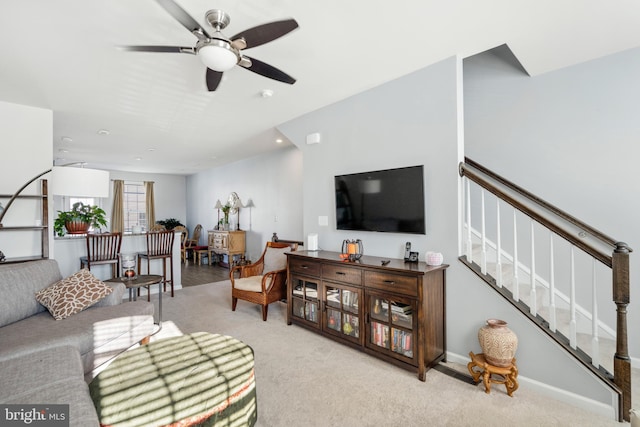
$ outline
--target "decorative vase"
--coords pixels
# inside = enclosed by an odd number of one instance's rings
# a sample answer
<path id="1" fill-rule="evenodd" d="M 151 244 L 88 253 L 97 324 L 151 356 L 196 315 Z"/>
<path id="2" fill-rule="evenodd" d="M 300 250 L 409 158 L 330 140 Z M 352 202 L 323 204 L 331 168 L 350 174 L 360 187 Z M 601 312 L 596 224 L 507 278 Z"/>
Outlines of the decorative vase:
<path id="1" fill-rule="evenodd" d="M 507 322 L 499 319 L 488 319 L 485 326 L 481 327 L 478 332 L 478 340 L 486 361 L 490 364 L 499 367 L 507 367 L 511 364 L 517 350 L 518 340 L 516 334 L 507 327 Z"/>
<path id="2" fill-rule="evenodd" d="M 122 279 L 127 280 L 132 280 L 136 278 L 136 266 L 137 254 L 133 253 L 120 253 L 120 258 L 121 256 L 120 263 L 122 271 L 121 275 Z"/>
<path id="3" fill-rule="evenodd" d="M 432 252 L 427 252 L 426 255 L 426 263 L 429 265 L 434 266 L 438 266 L 442 264 L 443 262 L 443 257 L 442 253 Z"/>

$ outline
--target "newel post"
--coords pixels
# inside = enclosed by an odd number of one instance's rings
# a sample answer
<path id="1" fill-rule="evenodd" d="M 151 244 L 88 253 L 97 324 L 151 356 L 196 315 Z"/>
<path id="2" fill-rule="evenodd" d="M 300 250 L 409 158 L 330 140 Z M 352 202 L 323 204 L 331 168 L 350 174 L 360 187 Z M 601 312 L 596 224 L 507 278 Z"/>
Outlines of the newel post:
<path id="1" fill-rule="evenodd" d="M 616 344 L 616 352 L 614 358 L 614 382 L 622 391 L 623 395 L 619 407 L 620 417 L 626 421 L 630 421 L 631 397 L 631 364 L 628 352 L 627 327 L 627 306 L 630 301 L 630 285 L 629 262 L 629 254 L 631 251 L 628 245 L 623 242 L 617 242 L 613 253 L 612 262 L 613 284 L 613 300 L 616 305 L 617 315 L 616 335 L 617 339 Z"/>

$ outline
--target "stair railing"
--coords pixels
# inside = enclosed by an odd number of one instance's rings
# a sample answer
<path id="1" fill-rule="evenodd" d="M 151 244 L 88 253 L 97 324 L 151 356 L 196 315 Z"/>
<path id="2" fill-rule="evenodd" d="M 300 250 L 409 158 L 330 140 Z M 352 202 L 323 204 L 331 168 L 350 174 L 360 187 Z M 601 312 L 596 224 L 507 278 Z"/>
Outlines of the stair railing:
<path id="1" fill-rule="evenodd" d="M 460 259 L 499 292 L 613 389 L 619 395 L 618 419 L 628 421 L 631 407 L 631 364 L 628 352 L 627 331 L 627 307 L 630 301 L 629 254 L 633 251 L 626 243 L 617 241 L 468 158 L 459 165 L 459 172 L 463 179 L 465 233 L 462 247 L 465 253 Z M 598 264 L 612 272 L 612 299 L 616 306 L 615 317 L 615 331 L 598 314 Z M 600 330 L 615 337 L 615 352 L 613 356 L 613 376 L 601 366 Z M 558 239 L 556 235 L 569 244 L 569 269 L 562 281 L 555 277 L 562 275 L 556 266 Z M 569 316 L 567 338 L 560 332 L 557 316 L 560 304 L 565 306 Z M 488 233 L 486 192 L 495 196 L 494 223 L 488 224 L 493 233 Z M 512 207 L 512 227 L 505 230 L 501 208 L 506 203 Z M 578 336 L 586 330 L 591 335 L 589 355 L 578 344 Z M 545 250 L 536 245 L 536 238 L 543 234 L 543 230 L 548 230 L 548 245 Z M 530 219 L 528 234 L 522 232 L 518 225 L 523 215 Z M 509 261 L 512 271 L 508 282 L 504 277 L 505 265 L 503 260 Z M 503 231 L 511 232 L 511 242 L 503 242 Z M 590 261 L 590 274 L 585 272 L 584 254 Z M 576 248 L 582 257 L 576 270 Z M 524 274 L 529 277 L 529 286 L 523 289 Z M 489 275 L 488 264 L 491 258 L 494 276 Z M 591 275 L 591 283 L 584 285 L 586 275 Z M 526 305 L 520 292 L 528 293 Z M 528 251 L 528 257 L 522 257 L 519 250 Z M 474 238 L 479 251 L 474 257 Z M 587 296 L 577 293 L 587 287 Z M 521 240 L 526 240 L 530 244 L 523 248 Z M 546 252 L 547 257 L 539 257 L 539 252 Z M 589 327 L 581 320 L 577 318 L 589 320 Z M 546 263 L 544 270 L 537 266 Z M 589 308 L 584 302 L 591 299 Z M 479 196 L 471 190 L 480 190 Z M 565 280 L 569 286 L 560 286 Z"/>

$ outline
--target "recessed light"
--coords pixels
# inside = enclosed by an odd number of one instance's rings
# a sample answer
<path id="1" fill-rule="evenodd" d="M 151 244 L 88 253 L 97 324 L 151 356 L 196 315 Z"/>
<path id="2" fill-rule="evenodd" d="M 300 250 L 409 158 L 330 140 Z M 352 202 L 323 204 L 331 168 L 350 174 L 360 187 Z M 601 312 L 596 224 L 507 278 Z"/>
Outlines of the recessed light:
<path id="1" fill-rule="evenodd" d="M 278 144 L 280 144 L 284 141 L 280 138 L 279 138 L 274 141 Z"/>
<path id="2" fill-rule="evenodd" d="M 140 161 L 143 159 L 140 157 L 136 157 L 135 159 L 136 161 Z"/>
<path id="3" fill-rule="evenodd" d="M 110 131 L 106 129 L 99 129 L 97 132 L 98 135 L 102 135 L 105 136 L 110 134 Z"/>
<path id="4" fill-rule="evenodd" d="M 264 98 L 269 98 L 273 96 L 274 92 L 274 91 L 269 89 L 265 89 L 261 91 L 261 96 Z"/>
<path id="5" fill-rule="evenodd" d="M 62 136 L 61 139 L 62 142 L 66 143 L 70 143 L 74 140 L 70 137 L 66 136 Z"/>

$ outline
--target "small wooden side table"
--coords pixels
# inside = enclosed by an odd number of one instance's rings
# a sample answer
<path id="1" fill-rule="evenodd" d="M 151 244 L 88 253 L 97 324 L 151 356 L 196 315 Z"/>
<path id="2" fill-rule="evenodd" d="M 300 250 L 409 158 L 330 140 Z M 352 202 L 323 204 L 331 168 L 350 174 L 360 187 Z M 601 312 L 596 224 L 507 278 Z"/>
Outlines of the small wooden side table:
<path id="1" fill-rule="evenodd" d="M 158 324 L 162 324 L 162 285 L 163 277 L 160 275 L 137 275 L 134 279 L 122 278 L 116 278 L 105 280 L 105 282 L 110 282 L 123 283 L 129 291 L 129 301 L 137 300 L 137 289 L 141 287 L 145 287 L 157 284 L 159 285 L 159 301 Z"/>
<path id="2" fill-rule="evenodd" d="M 489 364 L 486 360 L 483 353 L 477 354 L 470 352 L 469 355 L 471 359 L 467 366 L 470 373 L 476 383 L 480 381 L 482 375 L 486 393 L 490 393 L 491 383 L 500 384 L 504 384 L 508 394 L 511 398 L 513 393 L 518 389 L 519 385 L 517 381 L 518 371 L 515 358 L 513 358 L 511 364 L 506 367 L 500 367 Z M 494 374 L 500 378 L 493 377 Z"/>

